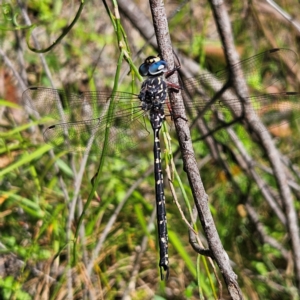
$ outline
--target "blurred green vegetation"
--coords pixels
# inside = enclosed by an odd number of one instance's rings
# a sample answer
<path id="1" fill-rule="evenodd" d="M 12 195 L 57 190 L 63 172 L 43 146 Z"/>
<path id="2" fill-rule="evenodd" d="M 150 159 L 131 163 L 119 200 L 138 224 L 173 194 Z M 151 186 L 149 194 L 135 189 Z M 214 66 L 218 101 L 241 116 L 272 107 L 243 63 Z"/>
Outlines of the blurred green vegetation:
<path id="1" fill-rule="evenodd" d="M 155 204 L 155 185 L 153 173 L 146 170 L 153 168 L 152 135 L 134 148 L 119 154 L 107 153 L 99 179 L 97 190 L 83 216 L 83 227 L 75 246 L 74 239 L 80 216 L 92 189 L 91 181 L 98 168 L 100 151 L 91 153 L 85 168 L 78 197 L 74 200 L 77 174 L 84 158 L 80 155 L 54 149 L 43 141 L 42 132 L 45 119 L 37 120 L 22 102 L 20 85 L 2 58 L 0 75 L 5 87 L 1 87 L 0 116 L 0 241 L 1 261 L 10 267 L 0 281 L 0 299 L 67 299 L 68 291 L 76 299 L 122 299 L 131 280 L 135 287 L 130 293 L 132 299 L 216 299 L 219 286 L 212 266 L 204 256 L 200 259 L 189 244 L 188 229 L 173 199 L 166 179 L 165 184 L 169 238 L 170 277 L 167 282 L 160 281 L 158 263 L 159 258 L 156 223 L 151 217 Z M 280 243 L 290 253 L 290 247 L 286 229 L 267 204 L 259 189 L 237 165 L 230 155 L 231 143 L 226 144 L 224 154 L 234 178 L 229 177 L 220 164 L 212 159 L 208 146 L 202 141 L 194 145 L 204 186 L 209 197 L 210 207 L 223 245 L 229 256 L 246 299 L 299 299 L 291 255 L 287 260 L 279 250 L 263 242 L 245 208 L 245 198 L 250 197 L 266 233 Z M 43 54 L 51 75 L 50 79 L 38 54 L 31 52 L 26 45 L 26 31 L 0 31 L 0 48 L 4 51 L 28 86 L 40 85 L 80 92 L 87 90 L 109 90 L 113 88 L 120 51 L 114 29 L 102 3 L 95 1 L 86 1 L 82 14 L 68 35 L 51 52 Z M 191 1 L 181 8 L 169 22 L 174 46 L 208 70 L 217 71 L 226 65 L 210 9 L 206 1 Z M 228 3 L 237 48 L 244 59 L 270 48 L 283 47 L 298 50 L 298 37 L 289 24 L 253 4 L 235 1 Z M 48 47 L 74 18 L 79 6 L 77 1 L 27 1 L 25 6 L 32 23 L 38 25 L 33 32 L 42 48 Z M 122 13 L 121 20 L 134 63 L 138 67 L 148 55 L 158 52 L 147 45 L 139 56 L 135 55 L 146 42 Z M 287 137 L 275 136 L 277 147 L 297 166 L 299 162 L 298 122 L 292 119 Z M 192 208 L 193 200 L 181 159 L 175 159 L 175 167 L 181 182 L 174 178 L 174 187 L 185 217 L 190 220 L 188 205 L 183 200 L 183 190 Z M 129 76 L 129 64 L 123 59 L 117 90 L 138 93 L 141 82 L 134 76 Z M 245 139 L 245 148 L 252 152 L 254 160 L 265 166 L 265 154 L 259 145 Z M 123 205 L 103 241 L 100 252 L 95 250 L 118 206 Z M 253 90 L 261 89 L 259 82 L 264 70 L 257 70 L 258 74 L 251 78 L 249 84 Z M 165 5 L 168 13 L 173 12 L 181 1 L 166 1 Z M 276 189 L 274 178 L 258 168 L 266 182 Z M 290 14 L 296 2 L 289 0 L 280 3 Z M 136 1 L 137 5 L 150 17 L 148 2 Z M 297 80 L 287 80 L 285 86 L 297 90 Z M 178 149 L 175 133 L 171 130 L 173 152 Z M 21 10 L 15 1 L 11 1 L 11 7 L 21 15 Z M 75 205 L 75 213 L 70 225 L 71 205 Z M 92 262 L 93 276 L 88 275 L 87 266 Z M 227 300 L 226 287 L 223 282 L 223 298 Z M 140 178 L 144 178 L 131 192 L 130 189 Z M 146 248 L 142 250 L 142 241 L 146 238 Z M 198 221 L 197 228 L 201 236 L 202 228 Z M 136 278 L 131 274 L 138 265 Z M 200 133 L 193 131 L 193 138 L 197 138 Z M 215 265 L 218 277 L 222 282 L 222 277 Z M 135 263 L 141 250 L 143 256 Z M 299 201 L 294 202 L 299 213 Z M 52 278 L 46 280 L 41 273 Z M 300 114 L 298 105 L 295 115 Z M 21 18 L 19 24 L 26 23 Z"/>

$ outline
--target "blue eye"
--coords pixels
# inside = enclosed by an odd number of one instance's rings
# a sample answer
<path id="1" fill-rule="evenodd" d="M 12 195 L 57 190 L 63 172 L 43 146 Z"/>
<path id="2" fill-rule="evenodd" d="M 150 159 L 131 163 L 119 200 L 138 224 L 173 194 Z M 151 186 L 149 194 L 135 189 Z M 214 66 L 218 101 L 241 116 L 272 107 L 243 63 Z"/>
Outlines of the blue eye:
<path id="1" fill-rule="evenodd" d="M 148 76 L 149 68 L 149 64 L 145 63 L 143 63 L 139 68 L 139 72 L 141 76 L 146 77 L 144 76 Z"/>
<path id="2" fill-rule="evenodd" d="M 161 60 L 157 62 L 155 62 L 149 66 L 149 74 L 151 75 L 155 75 L 165 72 L 167 72 L 167 63 L 165 61 Z"/>
<path id="3" fill-rule="evenodd" d="M 139 71 L 140 75 L 144 77 L 149 76 L 161 75 L 162 73 L 167 72 L 167 63 L 158 57 L 150 56 L 152 57 L 148 57 L 143 64 L 139 67 Z"/>

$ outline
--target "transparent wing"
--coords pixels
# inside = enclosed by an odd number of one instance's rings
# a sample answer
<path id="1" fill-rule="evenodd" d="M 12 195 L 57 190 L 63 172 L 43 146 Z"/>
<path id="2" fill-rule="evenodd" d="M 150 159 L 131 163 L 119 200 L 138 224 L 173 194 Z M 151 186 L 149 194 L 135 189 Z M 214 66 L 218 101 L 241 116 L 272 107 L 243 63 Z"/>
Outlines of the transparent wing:
<path id="1" fill-rule="evenodd" d="M 101 148 L 106 145 L 110 148 L 118 151 L 135 146 L 138 137 L 141 139 L 149 134 L 146 128 L 146 113 L 141 108 L 141 103 L 137 96 L 131 93 L 117 92 L 113 95 L 105 92 L 85 92 L 80 94 L 70 93 L 61 90 L 39 87 L 34 87 L 26 90 L 23 94 L 23 98 L 26 104 L 41 115 L 49 116 L 54 119 L 62 121 L 61 123 L 50 125 L 44 132 L 44 138 L 46 142 L 57 148 L 65 149 L 69 151 L 84 151 L 90 143 L 94 149 Z"/>
<path id="2" fill-rule="evenodd" d="M 42 87 L 31 87 L 24 91 L 23 96 L 24 103 L 32 109 L 40 114 L 40 116 L 48 116 L 57 120 L 69 122 L 74 121 L 72 122 L 96 118 L 105 110 L 111 101 L 115 102 L 119 112 L 125 109 L 121 106 L 124 106 L 126 110 L 128 107 L 128 103 L 132 101 L 139 105 L 139 101 L 137 95 L 131 93 L 117 92 L 114 95 L 110 92 L 87 91 L 82 93 L 73 93 L 62 90 Z"/>
<path id="3" fill-rule="evenodd" d="M 261 92 L 265 87 L 276 86 L 277 91 L 281 91 L 282 87 L 286 87 L 288 79 L 293 77 L 291 69 L 296 63 L 298 59 L 298 55 L 293 51 L 289 49 L 277 48 L 269 50 L 246 59 L 233 66 L 233 68 L 240 68 L 243 70 L 244 76 L 249 86 L 253 88 L 253 90 L 258 90 Z M 228 68 L 212 74 L 202 74 L 192 78 L 184 79 L 183 84 L 184 90 L 189 93 L 189 95 L 201 94 L 201 91 L 205 91 L 206 95 L 211 97 L 220 90 L 223 85 L 230 79 L 230 72 Z M 229 89 L 225 91 L 225 95 L 232 96 L 233 89 Z M 203 101 L 199 103 L 195 100 L 198 105 L 202 105 Z"/>
<path id="4" fill-rule="evenodd" d="M 284 93 L 267 94 L 250 97 L 248 99 L 266 127 L 261 128 L 262 131 L 267 129 L 273 134 L 278 137 L 282 137 L 291 135 L 291 128 L 290 124 L 298 119 L 300 114 L 300 105 L 299 101 L 300 97 L 300 93 L 296 92 L 282 92 Z M 228 125 L 237 126 L 235 127 L 239 132 L 239 137 L 244 138 L 248 136 L 248 134 L 241 124 L 234 121 L 241 121 L 242 115 L 238 118 L 234 118 L 227 108 L 219 101 L 208 111 L 203 116 L 203 118 L 208 127 L 209 132 L 217 133 L 219 138 L 225 142 L 230 139 L 225 129 Z M 241 107 L 240 99 L 229 99 L 233 106 Z"/>
<path id="5" fill-rule="evenodd" d="M 299 118 L 300 112 L 300 93 L 296 92 L 282 92 L 284 93 L 268 94 L 251 97 L 249 99 L 254 109 L 271 132 L 278 136 L 285 136 L 288 132 L 288 124 Z"/>
<path id="6" fill-rule="evenodd" d="M 140 101 L 136 95 L 119 91 L 114 94 L 110 92 L 84 92 L 79 94 L 43 87 L 34 87 L 26 90 L 23 94 L 24 102 L 32 109 L 36 111 L 42 116 L 46 115 L 62 123 L 49 126 L 44 133 L 45 141 L 57 147 L 73 151 L 84 151 L 92 140 L 94 147 L 101 147 L 105 144 L 111 149 L 117 149 L 121 150 L 132 147 L 150 133 L 146 128 L 145 112 L 141 108 Z M 222 86 L 229 78 L 229 70 L 225 69 L 214 74 L 204 74 L 191 78 L 183 80 L 183 93 L 186 97 L 185 106 L 193 119 L 203 114 L 207 121 L 210 117 L 215 122 L 214 112 L 218 111 L 224 113 L 228 120 L 229 109 L 223 105 L 220 100 L 210 104 L 210 99 Z M 282 85 L 286 84 L 286 80 L 290 75 L 290 68 L 286 66 L 286 60 L 290 61 L 292 65 L 296 63 L 297 59 L 296 53 L 288 49 L 272 49 L 242 61 L 234 67 L 241 67 L 244 71 L 245 78 L 256 88 L 262 85 L 269 86 L 277 83 Z M 259 115 L 272 112 L 273 117 L 282 117 L 282 108 L 294 107 L 298 107 L 298 93 L 279 93 L 257 96 L 249 98 Z M 242 110 L 240 100 L 234 98 L 233 90 L 229 89 L 224 93 L 233 108 L 237 106 L 237 112 Z M 282 123 L 275 123 L 271 126 L 275 127 Z"/>
<path id="7" fill-rule="evenodd" d="M 241 112 L 243 112 L 240 100 L 236 98 L 234 91 L 230 88 L 224 92 L 223 97 L 227 98 L 226 102 L 230 104 L 232 114 L 228 114 L 229 110 L 220 99 L 211 100 L 227 81 L 230 74 L 229 70 L 225 69 L 214 74 L 204 74 L 183 80 L 183 93 L 185 101 L 184 105 L 192 118 L 197 118 L 197 116 L 204 116 L 207 121 L 210 117 L 212 125 L 211 129 L 218 127 L 215 124 L 214 112 L 223 112 L 228 123 L 238 116 L 242 117 Z M 286 90 L 287 83 L 292 77 L 292 73 L 291 68 L 296 64 L 298 57 L 296 53 L 289 49 L 281 49 L 277 48 L 253 56 L 238 63 L 234 68 L 238 67 L 243 69 L 244 75 L 249 85 L 255 90 L 260 90 L 263 88 L 273 86 L 275 91 L 279 91 Z M 283 117 L 291 106 L 294 110 L 293 118 L 297 117 L 298 104 L 299 100 L 299 93 L 274 93 L 272 94 L 267 94 L 250 97 L 249 100 L 258 114 L 263 117 L 265 114 L 272 115 L 273 124 L 272 128 L 279 127 L 291 120 Z M 280 122 L 275 122 L 275 119 L 280 120 Z"/>

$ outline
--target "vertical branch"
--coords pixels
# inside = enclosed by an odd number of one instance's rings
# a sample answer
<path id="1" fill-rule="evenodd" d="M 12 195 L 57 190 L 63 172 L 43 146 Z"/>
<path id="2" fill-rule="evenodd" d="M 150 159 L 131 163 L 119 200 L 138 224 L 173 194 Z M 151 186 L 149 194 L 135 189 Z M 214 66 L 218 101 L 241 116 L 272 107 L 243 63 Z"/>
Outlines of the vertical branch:
<path id="1" fill-rule="evenodd" d="M 216 260 L 224 279 L 232 299 L 243 299 L 241 291 L 237 282 L 237 277 L 231 267 L 228 256 L 223 248 L 212 217 L 208 204 L 208 197 L 206 193 L 198 170 L 191 139 L 190 132 L 183 107 L 184 107 L 181 93 L 173 94 L 170 97 L 171 104 L 174 109 L 174 115 L 181 116 L 175 120 L 175 126 L 178 137 L 184 164 L 184 169 L 187 173 L 188 178 L 192 191 L 198 214 L 210 248 L 211 255 Z M 160 52 L 163 58 L 168 64 L 170 69 L 174 68 L 174 63 L 171 42 L 168 30 L 168 25 L 164 7 L 162 1 L 156 0 L 149 0 L 150 4 L 154 26 Z M 178 84 L 178 79 L 176 74 L 171 75 L 168 80 L 173 83 Z M 179 104 L 174 107 L 175 100 Z"/>
<path id="2" fill-rule="evenodd" d="M 231 28 L 226 8 L 222 0 L 209 0 L 210 4 L 212 8 L 215 20 L 223 45 L 226 58 L 228 65 L 231 70 L 231 82 L 235 90 L 237 95 L 243 104 L 245 109 L 245 120 L 252 131 L 259 137 L 261 145 L 265 150 L 268 156 L 279 190 L 284 208 L 287 221 L 287 226 L 290 238 L 295 266 L 296 278 L 297 278 L 298 288 L 300 291 L 300 240 L 297 214 L 294 206 L 291 192 L 287 182 L 288 180 L 285 172 L 283 172 L 284 167 L 279 152 L 275 146 L 268 131 L 255 113 L 246 97 L 248 97 L 247 87 L 241 71 L 231 67 L 239 62 L 237 53 L 235 50 Z"/>
<path id="3" fill-rule="evenodd" d="M 168 63 L 169 69 L 173 70 L 174 66 L 174 62 L 172 49 L 171 40 L 169 32 L 167 18 L 164 7 L 162 1 L 154 1 L 150 0 L 150 5 L 155 33 L 157 39 L 158 47 L 159 50 L 164 60 Z M 174 79 L 177 76 L 173 76 Z"/>

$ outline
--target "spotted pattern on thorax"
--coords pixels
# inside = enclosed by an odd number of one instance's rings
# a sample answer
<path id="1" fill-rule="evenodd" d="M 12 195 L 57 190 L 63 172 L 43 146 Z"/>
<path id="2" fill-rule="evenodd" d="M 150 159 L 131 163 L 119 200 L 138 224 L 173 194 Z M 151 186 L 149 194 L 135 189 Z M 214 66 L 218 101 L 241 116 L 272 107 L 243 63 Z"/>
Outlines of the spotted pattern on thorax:
<path id="1" fill-rule="evenodd" d="M 143 110 L 156 111 L 163 111 L 163 105 L 164 105 L 167 94 L 167 85 L 165 81 L 163 80 L 163 76 L 159 76 L 157 77 L 150 77 L 145 80 L 142 85 L 139 97 L 142 103 L 142 108 Z"/>

